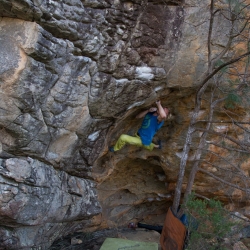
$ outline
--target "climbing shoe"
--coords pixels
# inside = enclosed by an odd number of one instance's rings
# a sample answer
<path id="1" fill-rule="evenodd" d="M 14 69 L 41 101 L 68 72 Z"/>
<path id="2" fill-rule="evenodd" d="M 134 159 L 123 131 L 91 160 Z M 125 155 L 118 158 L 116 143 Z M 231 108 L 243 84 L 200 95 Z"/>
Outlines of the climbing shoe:
<path id="1" fill-rule="evenodd" d="M 161 140 L 158 140 L 158 147 L 159 145 L 158 149 L 162 149 L 162 144 Z"/>
<path id="2" fill-rule="evenodd" d="M 114 147 L 109 147 L 109 151 L 112 152 L 114 152 Z"/>

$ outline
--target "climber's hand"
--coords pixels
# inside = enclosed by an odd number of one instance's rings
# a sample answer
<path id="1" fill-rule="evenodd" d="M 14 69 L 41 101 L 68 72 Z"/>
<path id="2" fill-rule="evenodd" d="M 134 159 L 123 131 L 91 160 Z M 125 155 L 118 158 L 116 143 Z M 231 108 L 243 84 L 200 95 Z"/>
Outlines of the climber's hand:
<path id="1" fill-rule="evenodd" d="M 161 103 L 160 99 L 159 101 L 158 99 L 156 102 L 156 105 L 160 105 Z"/>
<path id="2" fill-rule="evenodd" d="M 149 112 L 153 112 L 157 111 L 157 108 L 156 107 L 152 107 L 147 111 Z"/>

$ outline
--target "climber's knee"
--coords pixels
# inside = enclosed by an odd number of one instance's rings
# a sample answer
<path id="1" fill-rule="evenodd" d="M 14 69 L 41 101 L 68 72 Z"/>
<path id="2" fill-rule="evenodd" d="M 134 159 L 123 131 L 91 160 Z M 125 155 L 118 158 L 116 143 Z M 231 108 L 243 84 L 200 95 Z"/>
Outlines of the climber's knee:
<path id="1" fill-rule="evenodd" d="M 124 134 L 122 134 L 119 139 L 122 141 L 126 142 L 127 140 L 128 142 L 128 135 Z"/>

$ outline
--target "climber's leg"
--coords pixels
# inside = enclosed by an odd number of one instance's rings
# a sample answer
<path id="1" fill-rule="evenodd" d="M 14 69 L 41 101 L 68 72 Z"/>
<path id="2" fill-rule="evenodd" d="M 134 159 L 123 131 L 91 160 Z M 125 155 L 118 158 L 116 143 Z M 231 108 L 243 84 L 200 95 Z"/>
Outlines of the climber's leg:
<path id="1" fill-rule="evenodd" d="M 151 143 L 151 144 L 147 146 L 143 145 L 143 149 L 144 148 L 148 150 L 151 151 L 155 148 L 158 148 L 156 147 L 158 146 L 153 143 Z"/>
<path id="2" fill-rule="evenodd" d="M 160 145 L 155 145 L 157 144 L 151 143 L 151 144 L 147 146 L 142 144 L 141 138 L 136 134 L 135 136 L 131 136 L 124 134 L 122 134 L 117 141 L 114 147 L 110 147 L 109 150 L 112 152 L 117 151 L 124 147 L 127 144 L 134 145 L 140 147 L 142 147 L 150 151 L 151 151 L 155 148 L 161 148 Z"/>
<path id="3" fill-rule="evenodd" d="M 159 147 L 153 143 L 149 144 L 151 145 L 146 146 L 142 144 L 142 147 L 150 151 L 154 150 L 152 149 Z M 138 134 L 137 133 L 135 134 L 136 138 L 139 138 L 141 140 Z"/>
<path id="4" fill-rule="evenodd" d="M 137 137 L 130 136 L 125 134 L 122 134 L 119 138 L 114 147 L 114 151 L 118 151 L 119 150 L 126 144 L 134 145 L 136 146 L 143 147 L 142 142 L 139 136 Z"/>

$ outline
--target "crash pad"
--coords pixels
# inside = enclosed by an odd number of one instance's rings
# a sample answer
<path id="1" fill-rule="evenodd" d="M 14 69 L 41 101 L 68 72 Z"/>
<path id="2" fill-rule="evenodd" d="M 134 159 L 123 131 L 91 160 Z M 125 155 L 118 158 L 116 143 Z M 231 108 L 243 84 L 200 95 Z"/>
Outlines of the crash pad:
<path id="1" fill-rule="evenodd" d="M 101 250 L 158 250 L 158 245 L 157 243 L 149 242 L 145 242 L 135 241 L 117 238 L 106 238 L 106 239 L 100 249 Z"/>
<path id="2" fill-rule="evenodd" d="M 165 220 L 161 235 L 160 241 L 162 249 L 165 250 L 181 250 L 183 249 L 186 233 L 186 229 L 184 225 L 179 218 L 176 217 L 173 213 L 171 207 L 168 210 Z"/>

